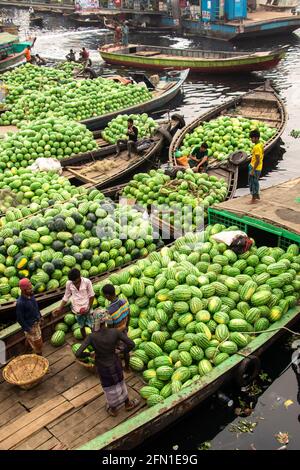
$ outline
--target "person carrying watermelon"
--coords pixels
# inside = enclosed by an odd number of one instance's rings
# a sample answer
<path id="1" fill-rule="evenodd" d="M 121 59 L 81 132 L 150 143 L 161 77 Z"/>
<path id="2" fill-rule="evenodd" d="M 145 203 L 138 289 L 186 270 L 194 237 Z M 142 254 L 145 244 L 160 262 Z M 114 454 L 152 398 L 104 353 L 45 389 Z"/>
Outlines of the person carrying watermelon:
<path id="1" fill-rule="evenodd" d="M 204 142 L 199 146 L 195 146 L 192 151 L 189 157 L 189 161 L 188 161 L 190 168 L 192 168 L 194 172 L 205 172 L 207 171 L 208 163 L 208 148 L 207 144 Z"/>
<path id="2" fill-rule="evenodd" d="M 90 353 L 83 351 L 91 345 L 95 352 L 95 363 L 107 403 L 106 409 L 109 415 L 114 417 L 118 415 L 118 410 L 124 403 L 126 411 L 130 411 L 138 406 L 140 402 L 138 399 L 129 400 L 127 387 L 124 378 L 122 366 L 120 359 L 116 353 L 116 348 L 118 343 L 122 342 L 127 353 L 135 347 L 135 343 L 122 331 L 116 328 L 108 328 L 107 324 L 109 317 L 107 313 L 104 313 L 98 318 L 100 326 L 99 330 L 90 334 L 83 342 L 81 346 L 75 353 L 76 357 L 80 359 L 90 356 Z"/>
<path id="3" fill-rule="evenodd" d="M 114 286 L 110 284 L 105 284 L 107 285 L 103 286 L 102 292 L 105 298 L 111 302 L 109 306 L 107 307 L 107 311 L 110 316 L 111 320 L 111 326 L 121 331 L 127 335 L 128 331 L 128 327 L 130 318 L 130 310 L 129 303 L 127 299 L 120 299 L 116 294 Z M 118 346 L 118 352 L 122 352 L 124 356 L 125 368 L 126 371 L 129 371 L 129 354 L 124 348 L 121 342 Z"/>
<path id="4" fill-rule="evenodd" d="M 75 314 L 77 323 L 79 324 L 81 333 L 84 339 L 86 336 L 85 326 L 92 328 L 93 324 L 92 307 L 95 295 L 91 281 L 89 279 L 82 277 L 79 270 L 73 267 L 69 273 L 68 277 L 69 279 L 66 284 L 65 294 L 59 308 L 53 311 L 53 315 L 56 316 L 65 313 L 65 308 L 69 301 L 71 302 L 71 311 Z"/>
<path id="5" fill-rule="evenodd" d="M 251 140 L 254 145 L 252 149 L 252 156 L 251 161 L 249 165 L 249 186 L 252 197 L 251 203 L 256 203 L 260 199 L 259 190 L 259 180 L 263 165 L 264 153 L 264 149 L 263 145 L 260 141 L 260 134 L 259 130 L 254 130 L 250 132 L 249 136 Z"/>
<path id="6" fill-rule="evenodd" d="M 42 355 L 43 340 L 40 326 L 41 322 L 41 316 L 38 304 L 33 294 L 33 288 L 31 282 L 26 278 L 20 280 L 19 287 L 21 291 L 21 296 L 17 299 L 16 308 L 16 314 L 17 320 L 21 327 L 25 335 L 26 340 L 26 344 L 30 346 L 35 354 Z"/>

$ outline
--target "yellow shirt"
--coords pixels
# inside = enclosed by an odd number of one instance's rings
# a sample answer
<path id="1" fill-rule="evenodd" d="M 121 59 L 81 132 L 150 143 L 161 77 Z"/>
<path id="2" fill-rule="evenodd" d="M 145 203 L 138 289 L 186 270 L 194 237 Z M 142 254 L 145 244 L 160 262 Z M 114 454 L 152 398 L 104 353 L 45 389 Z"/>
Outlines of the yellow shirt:
<path id="1" fill-rule="evenodd" d="M 259 159 L 259 163 L 256 169 L 257 171 L 261 171 L 263 166 L 264 150 L 263 144 L 262 143 L 258 143 L 253 147 L 252 151 L 251 166 L 254 168 L 256 161 L 257 156 Z"/>

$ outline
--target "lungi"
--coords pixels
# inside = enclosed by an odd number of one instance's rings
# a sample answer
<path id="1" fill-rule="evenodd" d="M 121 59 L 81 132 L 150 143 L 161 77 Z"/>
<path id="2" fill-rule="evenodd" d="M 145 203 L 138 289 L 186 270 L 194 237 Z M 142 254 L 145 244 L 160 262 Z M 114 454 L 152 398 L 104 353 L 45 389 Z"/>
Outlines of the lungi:
<path id="1" fill-rule="evenodd" d="M 260 174 L 261 172 L 257 170 L 254 170 L 254 175 L 251 175 L 250 173 L 251 173 L 253 169 L 251 165 L 249 165 L 249 184 L 250 192 L 253 197 L 259 195 L 259 180 Z"/>
<path id="2" fill-rule="evenodd" d="M 42 349 L 43 343 L 42 338 L 42 334 L 39 322 L 34 323 L 34 324 L 29 332 L 24 332 L 27 341 L 35 353 L 40 354 L 42 353 Z"/>
<path id="3" fill-rule="evenodd" d="M 128 398 L 128 393 L 126 385 L 123 374 L 122 366 L 119 358 L 116 358 L 115 363 L 111 366 L 107 367 L 97 366 L 97 368 L 101 384 L 108 404 L 110 408 L 117 408 L 124 404 L 124 403 Z"/>

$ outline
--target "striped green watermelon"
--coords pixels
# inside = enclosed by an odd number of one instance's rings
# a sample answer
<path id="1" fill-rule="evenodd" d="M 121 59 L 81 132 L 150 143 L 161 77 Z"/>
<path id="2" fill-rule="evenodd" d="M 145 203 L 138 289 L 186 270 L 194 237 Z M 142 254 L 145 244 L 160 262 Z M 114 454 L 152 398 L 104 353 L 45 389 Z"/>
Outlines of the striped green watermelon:
<path id="1" fill-rule="evenodd" d="M 203 359 L 199 362 L 198 366 L 199 374 L 201 377 L 205 375 L 210 372 L 213 368 L 213 367 L 209 360 L 205 359 Z"/>

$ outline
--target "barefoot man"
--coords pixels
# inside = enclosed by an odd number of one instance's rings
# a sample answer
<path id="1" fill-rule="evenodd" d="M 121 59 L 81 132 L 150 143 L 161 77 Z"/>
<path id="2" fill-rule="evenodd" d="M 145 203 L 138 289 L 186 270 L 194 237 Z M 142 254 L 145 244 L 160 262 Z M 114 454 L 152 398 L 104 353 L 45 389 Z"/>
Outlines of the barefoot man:
<path id="1" fill-rule="evenodd" d="M 116 352 L 116 347 L 119 342 L 123 342 L 127 353 L 135 347 L 135 343 L 123 332 L 115 328 L 108 328 L 106 324 L 109 319 L 108 313 L 102 313 L 98 318 L 100 325 L 100 329 L 87 337 L 83 342 L 81 346 L 76 353 L 76 358 L 83 358 L 90 354 L 83 351 L 91 344 L 95 352 L 95 362 L 107 403 L 106 409 L 109 414 L 114 417 L 118 415 L 118 409 L 124 404 L 127 411 L 131 410 L 138 406 L 140 400 L 134 399 L 130 401 L 127 389 L 123 374 L 122 364 Z"/>
<path id="2" fill-rule="evenodd" d="M 42 349 L 43 345 L 41 329 L 40 327 L 41 317 L 40 311 L 36 300 L 33 294 L 33 290 L 31 282 L 26 278 L 20 280 L 19 285 L 21 292 L 21 296 L 17 299 L 16 308 L 16 315 L 18 323 L 20 324 L 25 335 L 27 345 L 31 347 L 34 353 L 42 356 Z"/>

